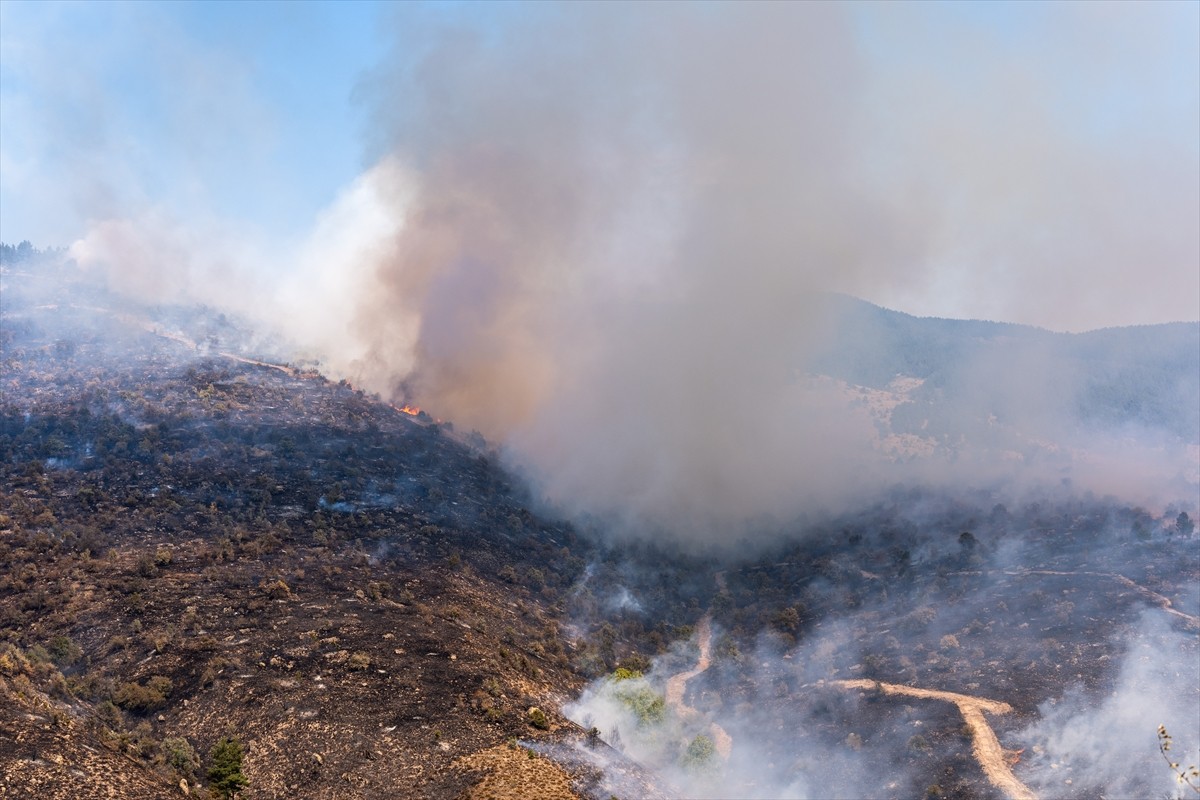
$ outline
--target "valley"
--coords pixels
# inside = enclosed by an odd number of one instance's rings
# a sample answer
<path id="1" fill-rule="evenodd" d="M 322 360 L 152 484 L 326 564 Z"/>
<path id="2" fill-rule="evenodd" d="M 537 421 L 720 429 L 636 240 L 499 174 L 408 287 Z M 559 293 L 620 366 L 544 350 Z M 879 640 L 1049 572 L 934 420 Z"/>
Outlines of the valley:
<path id="1" fill-rule="evenodd" d="M 1154 748 L 1154 726 L 1165 722 L 1187 748 L 1189 714 L 1197 707 L 1198 540 L 1182 508 L 1147 509 L 1084 493 L 1029 493 L 1021 502 L 985 490 L 956 494 L 901 486 L 841 514 L 774 522 L 765 545 L 690 551 L 669 540 L 609 536 L 600 523 L 570 523 L 536 498 L 487 441 L 276 356 L 245 349 L 235 324 L 202 311 L 147 309 L 113 312 L 78 288 L 54 304 L 22 302 L 22 276 L 4 275 L 0 620 L 0 796 L 143 798 L 223 791 L 213 755 L 226 739 L 242 747 L 237 797 L 964 797 L 1115 797 L 1172 783 Z M 1062 743 L 1131 703 L 1143 705 L 1110 744 L 1137 754 L 1137 767 L 1118 780 L 1083 745 Z"/>

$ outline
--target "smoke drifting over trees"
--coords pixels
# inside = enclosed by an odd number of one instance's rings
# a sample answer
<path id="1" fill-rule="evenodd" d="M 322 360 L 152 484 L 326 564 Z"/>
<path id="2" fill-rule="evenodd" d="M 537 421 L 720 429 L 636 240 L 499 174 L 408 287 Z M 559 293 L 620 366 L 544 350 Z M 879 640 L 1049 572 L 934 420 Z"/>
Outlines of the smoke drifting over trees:
<path id="1" fill-rule="evenodd" d="M 357 89 L 371 116 L 364 169 L 297 240 L 276 241 L 236 222 L 158 197 L 120 157 L 121 136 L 61 137 L 88 227 L 68 252 L 84 275 L 23 244 L 0 252 L 24 314 L 7 338 L 32 352 L 29 387 L 90 374 L 90 354 L 148 334 L 171 345 L 173 413 L 211 412 L 241 454 L 222 491 L 286 519 L 315 516 L 313 542 L 327 546 L 326 517 L 356 536 L 395 529 L 394 510 L 416 503 L 432 521 L 354 556 L 357 570 L 437 546 L 439 560 L 552 608 L 572 647 L 529 651 L 597 681 L 568 710 L 597 760 L 619 748 L 695 796 L 975 796 L 1000 788 L 974 749 L 981 729 L 946 692 L 987 704 L 1002 767 L 1042 796 L 1166 792 L 1174 776 L 1155 760 L 1154 726 L 1185 733 L 1198 707 L 1195 517 L 1200 499 L 1200 70 L 1196 4 L 1045 4 L 1015 25 L 999 4 L 542 4 L 398 5 L 387 13 L 392 49 Z M 227 83 L 236 123 L 180 143 L 202 174 L 237 135 L 260 127 L 248 83 L 217 81 L 231 66 L 191 49 L 184 59 L 198 84 L 170 129 L 186 131 Z M 20 441 L 31 483 L 67 468 L 45 422 Z M 184 372 L 190 358 L 260 369 L 292 389 L 253 393 L 212 365 Z M 493 680 L 471 702 L 487 722 L 503 693 Z M 135 473 L 145 505 L 166 506 L 150 477 Z M 361 392 L 427 410 L 415 422 Z M 534 662 L 505 648 L 496 657 L 537 678 Z M 258 426 L 287 401 L 293 428 Z M 506 466 L 528 478 L 536 501 L 509 486 Z M 10 427 L 28 426 L 33 405 L 12 406 Z M 340 412 L 363 429 L 351 437 L 331 427 Z M 158 182 L 205 183 L 183 166 Z M 265 145 L 255 138 L 233 159 L 244 166 Z M 114 416 L 131 438 L 147 420 Z M 286 482 L 257 471 L 268 454 Z M 153 52 L 169 61 L 169 31 Z M 61 95 L 88 94 L 82 77 Z"/>
<path id="2" fill-rule="evenodd" d="M 395 50 L 360 87 L 375 109 L 369 148 L 374 164 L 328 211 L 302 246 L 266 257 L 239 242 L 199 264 L 194 235 L 162 221 L 113 220 L 98 225 L 73 251 L 85 263 L 111 262 L 119 285 L 204 299 L 263 317 L 321 358 L 330 370 L 370 389 L 435 409 L 438 415 L 502 441 L 550 499 L 571 512 L 614 515 L 632 524 L 715 533 L 751 515 L 788 516 L 819 501 L 829 505 L 899 479 L 934 480 L 949 473 L 978 482 L 1008 477 L 996 456 L 1021 449 L 997 444 L 948 467 L 941 457 L 900 476 L 875 444 L 878 419 L 847 407 L 846 386 L 812 379 L 814 360 L 877 345 L 838 321 L 822 293 L 833 291 L 910 306 L 961 305 L 996 317 L 1068 330 L 1113 323 L 1196 317 L 1200 160 L 1195 145 L 1194 97 L 1167 90 L 1138 94 L 1190 49 L 1158 46 L 1193 9 L 1055 6 L 1017 32 L 956 12 L 810 4 L 618 7 L 595 5 L 406 9 L 395 17 Z M 1013 430 L 1073 454 L 1085 443 L 1064 412 L 1095 376 L 1056 374 L 1054 350 L 1031 338 L 1016 350 L 998 345 L 976 362 L 954 364 L 960 401 L 941 408 L 969 428 L 973 445 L 993 415 Z M 1041 477 L 1089 482 L 1104 491 L 1127 482 L 1102 465 L 1129 461 L 1127 416 L 1105 430 L 1099 467 L 1051 465 Z M 1138 467 L 1164 452 L 1166 480 L 1190 470 L 1189 440 L 1152 435 Z M 972 385 L 982 398 L 1002 386 L 1004 410 L 965 400 Z"/>

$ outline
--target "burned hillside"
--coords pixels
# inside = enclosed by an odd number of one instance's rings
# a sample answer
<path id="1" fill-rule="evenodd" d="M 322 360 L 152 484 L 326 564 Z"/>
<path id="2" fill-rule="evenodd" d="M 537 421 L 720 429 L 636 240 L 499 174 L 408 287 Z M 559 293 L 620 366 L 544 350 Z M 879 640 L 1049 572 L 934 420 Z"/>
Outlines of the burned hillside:
<path id="1" fill-rule="evenodd" d="M 209 752 L 220 738 L 232 735 L 244 746 L 248 796 L 391 797 L 399 786 L 413 796 L 454 796 L 482 773 L 457 759 L 507 741 L 552 734 L 564 724 L 555 709 L 579 687 L 559 625 L 561 595 L 580 575 L 589 549 L 568 525 L 538 516 L 488 452 L 465 444 L 426 414 L 412 415 L 308 371 L 235 353 L 227 322 L 197 315 L 211 324 L 199 337 L 168 312 L 106 308 L 93 295 L 22 306 L 22 275 L 5 275 L 0 453 L 0 560 L 0 625 L 4 739 L 2 796 L 78 797 L 100 786 L 123 797 L 178 796 L 180 782 L 208 784 Z M 545 708 L 545 732 L 527 721 L 529 707 Z"/>
<path id="2" fill-rule="evenodd" d="M 1155 725 L 1168 724 L 1182 753 L 1193 753 L 1188 721 L 1199 706 L 1200 560 L 1192 508 L 1145 508 L 1061 486 L 1022 494 L 913 486 L 866 498 L 857 510 L 755 523 L 723 549 L 683 548 L 676 537 L 606 531 L 603 521 L 552 513 L 483 438 L 294 362 L 243 323 L 202 308 L 127 306 L 66 267 L 34 266 L 4 272 L 0 421 L 0 667 L 0 797 L 165 797 L 212 789 L 247 797 L 936 797 L 1117 797 L 1169 791 L 1174 777 L 1155 747 Z M 241 748 L 237 772 L 221 771 L 227 741 Z"/>

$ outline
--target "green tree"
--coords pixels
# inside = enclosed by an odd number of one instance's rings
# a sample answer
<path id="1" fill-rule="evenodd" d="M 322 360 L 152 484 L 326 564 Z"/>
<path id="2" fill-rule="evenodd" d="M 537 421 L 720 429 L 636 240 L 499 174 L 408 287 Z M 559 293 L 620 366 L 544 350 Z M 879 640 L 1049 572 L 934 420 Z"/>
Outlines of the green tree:
<path id="1" fill-rule="evenodd" d="M 224 798 L 233 798 L 238 791 L 246 786 L 248 782 L 242 772 L 243 748 L 236 738 L 224 737 L 215 744 L 209 755 L 210 765 L 207 773 L 212 789 Z"/>

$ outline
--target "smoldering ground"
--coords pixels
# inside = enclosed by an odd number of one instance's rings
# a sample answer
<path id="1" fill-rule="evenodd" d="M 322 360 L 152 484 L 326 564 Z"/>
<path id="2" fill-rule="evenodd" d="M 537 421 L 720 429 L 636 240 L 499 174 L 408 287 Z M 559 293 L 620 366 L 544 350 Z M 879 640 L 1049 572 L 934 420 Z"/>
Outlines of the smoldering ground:
<path id="1" fill-rule="evenodd" d="M 601 625 L 584 631 L 576 648 L 578 666 L 604 675 L 630 656 L 631 640 L 649 654 L 662 650 L 645 683 L 627 683 L 637 707 L 653 715 L 656 697 L 674 677 L 695 669 L 699 654 L 686 631 L 711 608 L 710 667 L 688 680 L 682 700 L 699 713 L 643 728 L 613 688 L 607 718 L 590 711 L 605 737 L 619 729 L 627 755 L 655 763 L 683 795 L 812 796 L 834 790 L 843 796 L 919 796 L 934 784 L 968 797 L 990 792 L 970 757 L 971 740 L 954 705 L 937 699 L 876 696 L 871 681 L 963 694 L 1011 704 L 1014 711 L 990 718 L 1005 749 L 1025 747 L 1029 786 L 1058 774 L 1089 775 L 1090 751 L 1105 755 L 1103 743 L 1080 744 L 1076 722 L 1130 720 L 1129 773 L 1148 787 L 1163 778 L 1149 732 L 1139 752 L 1133 727 L 1162 712 L 1182 752 L 1190 746 L 1178 722 L 1189 712 L 1195 693 L 1186 679 L 1187 658 L 1194 660 L 1194 633 L 1141 637 L 1149 619 L 1181 624 L 1162 599 L 1184 616 L 1197 617 L 1195 538 L 1179 508 L 1147 511 L 1107 498 L 1075 499 L 1048 490 L 1029 504 L 1000 506 L 1001 494 L 899 490 L 863 510 L 765 531 L 764 542 L 723 558 L 681 554 L 668 543 L 624 542 L 608 549 L 625 559 L 587 569 L 568 567 L 566 582 L 541 571 L 509 574 L 551 598 L 562 596 L 585 624 L 589 612 Z M 354 504 L 403 502 L 411 479 L 446 490 L 445 501 L 498 507 L 482 463 L 455 477 L 439 471 L 435 449 L 391 472 L 396 482 L 358 482 L 343 493 Z M 477 543 L 507 539 L 505 514 L 471 514 L 458 521 Z M 1123 672 L 1123 652 L 1144 640 L 1164 673 Z M 1132 694 L 1109 710 L 1106 691 L 1131 692 L 1140 684 L 1148 695 L 1175 697 L 1173 709 Z M 717 764 L 702 737 L 716 750 L 712 720 L 733 740 L 728 763 Z M 327 410 L 338 413 L 375 406 L 347 389 Z M 1118 784 L 1108 771 L 1091 783 L 1072 776 L 1084 797 Z M 335 429 L 317 435 L 327 455 L 339 451 Z M 306 502 L 331 508 L 341 502 L 315 491 Z M 84 324 L 63 334 L 100 336 L 100 326 Z M 195 375 L 187 391 L 202 391 L 216 376 Z M 558 568 L 568 560 L 557 546 L 546 556 Z M 43 379 L 79 381 L 73 368 Z M 410 459 L 421 452 L 411 439 L 400 448 Z M 842 679 L 867 681 L 869 687 L 834 685 Z M 1132 704 L 1148 713 L 1132 718 L 1125 712 Z M 444 438 L 422 428 L 429 445 Z M 54 348 L 53 336 L 37 335 L 38 342 Z M 288 463 L 307 472 L 307 458 Z M 46 309 L 35 320 L 60 319 Z M 141 430 L 151 418 L 128 421 Z M 90 339 L 79 355 L 96 352 Z"/>
<path id="2" fill-rule="evenodd" d="M 677 597 L 662 597 L 661 562 L 593 570 L 579 613 L 601 606 L 608 595 L 632 593 L 641 607 L 635 612 L 607 615 L 586 631 L 589 647 L 603 651 L 606 625 L 644 642 L 681 608 L 706 609 L 711 621 L 707 668 L 699 671 L 703 637 L 687 630 L 648 665 L 618 647 L 610 659 L 646 671 L 642 678 L 609 671 L 567 709 L 572 718 L 632 758 L 657 769 L 679 797 L 821 797 L 1020 796 L 1021 790 L 1043 797 L 1187 796 L 1157 749 L 1156 726 L 1176 732 L 1175 759 L 1185 766 L 1198 760 L 1192 723 L 1200 708 L 1196 631 L 1200 629 L 1197 541 L 1177 519 L 1152 520 L 1141 511 L 1104 500 L 981 510 L 980 498 L 908 495 L 868 512 L 836 520 L 760 557 L 688 566 Z M 983 719 L 999 741 L 994 765 L 1017 783 L 1001 790 L 983 767 L 962 703 L 981 703 Z M 679 675 L 690 675 L 681 702 L 693 712 L 672 705 L 669 686 Z M 714 722 L 732 743 L 726 754 L 716 754 Z M 704 567 L 710 570 L 706 597 L 691 601 Z"/>
<path id="3" fill-rule="evenodd" d="M 1005 748 L 1027 747 L 1016 776 L 1047 791 L 1058 770 L 1107 776 L 1105 742 L 1072 740 L 1084 722 L 1115 726 L 1131 699 L 1165 695 L 1194 710 L 1196 684 L 1120 668 L 1137 637 L 1145 598 L 1105 572 L 1169 593 L 1153 574 L 1125 575 L 1124 566 L 1153 564 L 1172 577 L 1182 544 L 1166 545 L 1160 511 L 1174 499 L 1195 510 L 1199 336 L 1196 323 L 1071 336 L 912 318 L 828 301 L 832 291 L 910 310 L 1008 320 L 1063 331 L 1199 317 L 1195 104 L 1153 92 L 1162 73 L 1194 75 L 1194 44 L 1164 46 L 1193 27 L 1193 5 L 1054 6 L 1024 35 L 927 8 L 803 4 L 621 7 L 578 5 L 399 10 L 394 53 L 363 85 L 375 112 L 368 167 L 298 242 L 257 241 L 238 224 L 176 214 L 151 201 L 108 204 L 71 252 L 81 264 L 104 269 L 113 288 L 151 301 L 199 301 L 246 315 L 337 376 L 489 435 L 562 512 L 631 538 L 724 544 L 771 556 L 746 567 L 660 559 L 655 580 L 623 575 L 628 593 L 592 599 L 614 628 L 585 649 L 597 673 L 644 618 L 666 653 L 647 678 L 651 692 L 694 664 L 694 651 L 670 649 L 718 595 L 710 573 L 726 568 L 728 605 L 713 612 L 713 665 L 688 682 L 688 703 L 734 738 L 728 764 L 682 762 L 706 727 L 688 719 L 646 751 L 691 794 L 919 796 L 945 776 L 985 794 L 957 709 L 814 683 L 871 679 L 1011 702 L 1014 712 L 991 720 Z M 1077 524 L 1071 504 L 1091 489 L 1153 508 L 1108 502 L 1121 545 Z M 908 493 L 876 515 L 869 507 L 894 484 L 942 486 L 951 502 Z M 1096 732 L 1155 764 L 1153 730 L 1127 733 Z M 986 520 L 932 526 L 936 508 L 965 508 Z M 1164 634 L 1155 651 L 1171 664 L 1193 645 Z M 980 514 L 1000 502 L 1013 509 L 1019 542 L 997 534 L 1008 513 Z M 640 749 L 638 723 L 613 719 L 630 754 Z M 1171 776 L 1129 768 L 1152 791 Z M 966 531 L 992 551 L 975 564 Z M 1002 485 L 984 504 L 965 490 Z M 1089 125 L 1064 112 L 1084 105 Z M 1081 795 L 1096 785 L 1075 776 Z"/>
<path id="4" fill-rule="evenodd" d="M 505 444 L 511 460 L 565 513 L 602 515 L 612 529 L 669 531 L 682 538 L 713 543 L 757 514 L 782 519 L 819 505 L 835 511 L 909 475 L 932 482 L 1072 481 L 1149 496 L 1190 470 L 1185 441 L 1132 417 L 1081 428 L 1074 413 L 1095 377 L 1056 370 L 1057 348 L 1033 341 L 954 366 L 961 403 L 937 409 L 944 426 L 960 418 L 974 447 L 959 447 L 962 430 L 946 430 L 937 455 L 896 470 L 929 446 L 878 452 L 878 418 L 846 405 L 846 386 L 810 379 L 820 356 L 878 346 L 833 315 L 823 293 L 837 291 L 915 308 L 953 302 L 972 313 L 1066 329 L 1197 316 L 1197 138 L 1186 95 L 1125 92 L 1128 79 L 1147 87 L 1195 48 L 1159 46 L 1193 9 L 1159 6 L 1054 7 L 1018 34 L 997 32 L 958 12 L 914 7 L 868 9 L 820 4 L 631 7 L 574 4 L 472 8 L 407 6 L 395 12 L 393 52 L 359 88 L 374 110 L 367 169 L 298 244 L 253 247 L 230 226 L 195 231 L 149 207 L 97 224 L 73 251 L 82 262 L 111 264 L 114 284 L 241 309 L 320 358 L 328 371 L 392 398 L 405 399 Z M 935 69 L 939 58 L 956 63 L 952 76 Z M 1153 373 L 1159 397 L 1176 392 Z M 949 391 L 927 374 L 925 391 Z M 1065 115 L 1066 101 L 1089 113 Z"/>

